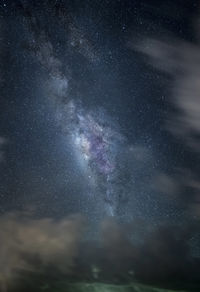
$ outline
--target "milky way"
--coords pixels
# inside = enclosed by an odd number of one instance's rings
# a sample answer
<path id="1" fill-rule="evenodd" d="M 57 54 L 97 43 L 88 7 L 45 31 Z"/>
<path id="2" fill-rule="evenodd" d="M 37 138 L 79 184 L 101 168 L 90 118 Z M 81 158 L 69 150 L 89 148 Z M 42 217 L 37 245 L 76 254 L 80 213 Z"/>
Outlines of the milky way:
<path id="1" fill-rule="evenodd" d="M 111 120 L 105 113 L 103 109 L 90 111 L 86 111 L 83 107 L 77 105 L 71 101 L 68 105 L 68 112 L 66 113 L 69 117 L 69 126 L 71 144 L 80 167 L 87 173 L 87 179 L 93 182 L 94 189 L 100 189 L 103 196 L 107 204 L 107 208 L 109 215 L 114 215 L 114 203 L 115 198 L 113 194 L 113 185 L 115 184 L 117 169 L 117 155 L 120 147 L 124 141 L 124 139 L 117 129 L 116 125 Z"/>

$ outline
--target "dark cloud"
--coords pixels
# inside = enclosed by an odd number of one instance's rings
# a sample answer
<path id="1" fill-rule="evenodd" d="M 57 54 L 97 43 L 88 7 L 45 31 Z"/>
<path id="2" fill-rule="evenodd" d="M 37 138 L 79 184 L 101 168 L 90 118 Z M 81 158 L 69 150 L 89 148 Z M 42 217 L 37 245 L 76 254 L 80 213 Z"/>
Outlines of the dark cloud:
<path id="1" fill-rule="evenodd" d="M 59 279 L 63 275 L 67 280 L 70 276 L 75 280 L 96 280 L 120 283 L 134 280 L 154 283 L 156 285 L 162 282 L 163 286 L 183 279 L 188 282 L 198 279 L 197 268 L 200 265 L 199 260 L 191 257 L 190 240 L 198 227 L 197 225 L 189 225 L 185 224 L 185 226 L 165 225 L 158 227 L 153 227 L 148 223 L 139 221 L 126 224 L 119 224 L 112 218 L 105 219 L 100 225 L 97 231 L 98 235 L 94 240 L 89 239 L 85 240 L 85 220 L 80 216 L 72 216 L 58 221 L 49 218 L 37 219 L 33 219 L 31 212 L 25 212 L 20 214 L 12 213 L 1 216 L 0 221 L 0 235 L 1 239 L 0 250 L 1 259 L 0 270 L 0 283 L 2 291 L 7 291 L 7 288 L 23 284 L 24 279 L 31 275 L 41 275 L 44 279 L 53 272 L 55 281 Z M 145 233 L 142 237 L 142 241 L 137 241 L 138 231 L 143 225 L 147 228 Z"/>

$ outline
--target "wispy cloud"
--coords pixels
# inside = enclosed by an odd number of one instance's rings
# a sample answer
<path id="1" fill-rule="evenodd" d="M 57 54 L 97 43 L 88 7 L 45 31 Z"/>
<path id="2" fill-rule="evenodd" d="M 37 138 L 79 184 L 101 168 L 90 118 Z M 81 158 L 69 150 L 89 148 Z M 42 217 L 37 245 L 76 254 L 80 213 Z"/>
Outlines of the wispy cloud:
<path id="1" fill-rule="evenodd" d="M 180 137 L 194 150 L 198 152 L 200 151 L 200 99 L 199 95 L 200 89 L 200 45 L 176 39 L 170 39 L 165 41 L 153 39 L 144 39 L 137 45 L 131 47 L 149 56 L 153 66 L 155 66 L 160 70 L 168 74 L 173 78 L 173 84 L 171 94 L 171 101 L 176 111 L 167 121 L 167 126 L 171 133 Z"/>

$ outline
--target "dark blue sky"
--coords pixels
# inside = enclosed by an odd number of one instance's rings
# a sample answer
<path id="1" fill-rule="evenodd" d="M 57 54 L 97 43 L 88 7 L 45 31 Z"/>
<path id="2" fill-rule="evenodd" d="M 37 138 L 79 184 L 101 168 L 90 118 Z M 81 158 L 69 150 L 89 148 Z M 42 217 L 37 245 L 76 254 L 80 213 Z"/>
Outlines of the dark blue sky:
<path id="1" fill-rule="evenodd" d="M 92 223 L 97 222 L 105 216 L 107 204 L 114 204 L 114 217 L 121 222 L 128 222 L 138 219 L 150 222 L 154 226 L 176 224 L 183 226 L 199 222 L 199 152 L 188 146 L 186 140 L 170 131 L 168 125 L 173 115 L 178 116 L 179 112 L 172 101 L 174 86 L 176 77 L 155 67 L 147 56 L 137 47 L 143 40 L 147 40 L 146 49 L 150 38 L 169 43 L 169 47 L 178 41 L 195 46 L 199 41 L 195 29 L 195 21 L 198 11 L 197 1 L 54 1 L 1 1 L 0 3 L 1 15 L 0 21 L 1 63 L 0 136 L 6 140 L 3 150 L 4 157 L 0 165 L 0 212 L 5 213 L 11 210 L 23 210 L 33 207 L 37 216 L 63 217 L 69 214 L 80 213 L 89 218 Z M 74 102 L 80 115 L 92 114 L 105 131 L 115 131 L 119 137 L 123 137 L 123 143 L 114 142 L 117 150 L 115 177 L 112 182 L 113 197 L 109 200 L 105 200 L 104 187 L 106 179 L 99 176 L 94 189 L 85 177 L 76 160 L 69 138 L 69 129 L 77 126 L 76 122 L 70 120 L 66 108 L 70 101 Z"/>

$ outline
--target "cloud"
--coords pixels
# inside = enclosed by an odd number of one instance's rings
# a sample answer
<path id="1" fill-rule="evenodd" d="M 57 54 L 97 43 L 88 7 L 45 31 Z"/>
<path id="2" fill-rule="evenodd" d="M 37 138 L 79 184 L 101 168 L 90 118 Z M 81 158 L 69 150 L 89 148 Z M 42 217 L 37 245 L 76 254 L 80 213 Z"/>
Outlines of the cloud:
<path id="1" fill-rule="evenodd" d="M 157 283 L 157 281 L 174 281 L 180 277 L 184 277 L 189 280 L 192 275 L 190 271 L 193 266 L 193 259 L 191 258 L 190 251 L 189 241 L 193 234 L 195 227 L 186 224 L 184 227 L 173 225 L 161 225 L 155 228 L 148 228 L 149 223 L 145 221 L 145 226 L 148 230 L 143 235 L 143 240 L 138 244 L 136 239 L 137 235 L 134 231 L 142 227 L 133 222 L 122 225 L 112 218 L 108 218 L 101 223 L 100 230 L 100 242 L 98 246 L 100 247 L 95 254 L 97 266 L 99 267 L 99 278 L 104 279 L 111 280 L 115 282 L 127 281 L 135 279 L 141 281 L 148 281 Z M 156 266 L 156 270 L 151 268 Z"/>
<path id="2" fill-rule="evenodd" d="M 0 217 L 0 255 L 1 259 L 0 266 L 0 287 L 4 292 L 11 283 L 15 286 L 15 280 L 19 280 L 22 272 L 29 271 L 37 271 L 44 269 L 49 265 L 52 265 L 62 272 L 68 273 L 74 265 L 74 261 L 78 253 L 78 246 L 83 229 L 84 221 L 82 217 L 78 216 L 71 217 L 56 221 L 50 218 L 38 219 L 32 219 L 27 216 L 12 213 Z M 29 259 L 35 259 L 32 261 Z"/>
<path id="3" fill-rule="evenodd" d="M 200 62 L 200 40 L 198 34 L 196 42 L 183 41 L 177 38 L 160 39 L 144 38 L 135 45 L 133 42 L 128 43 L 131 48 L 147 56 L 150 64 L 158 69 L 170 86 L 169 100 L 172 106 L 172 110 L 168 115 L 165 122 L 168 131 L 177 138 L 179 143 L 181 140 L 186 149 L 193 153 L 192 156 L 199 155 L 200 149 Z M 200 200 L 199 175 L 197 170 L 191 171 L 191 167 L 187 169 L 174 169 L 173 174 L 169 175 L 161 173 L 153 180 L 154 189 L 161 193 L 166 194 L 166 198 L 176 199 L 179 204 L 188 210 L 188 214 L 199 219 L 200 213 Z M 196 20 L 195 32 L 199 32 L 199 25 Z"/>
<path id="4" fill-rule="evenodd" d="M 164 195 L 168 198 L 166 199 L 173 199 L 177 198 L 177 193 L 179 192 L 180 186 L 177 180 L 173 177 L 164 173 L 158 173 L 153 180 L 152 185 L 152 189 Z"/>
<path id="5" fill-rule="evenodd" d="M 147 161 L 151 159 L 152 159 L 152 155 L 146 147 L 139 145 L 131 145 L 129 148 L 130 155 L 136 160 L 139 161 L 144 162 L 142 161 Z"/>
<path id="6" fill-rule="evenodd" d="M 188 226 L 183 228 L 176 226 L 160 226 L 152 232 L 147 235 L 144 244 L 140 247 L 138 251 L 140 255 L 137 261 L 136 276 L 145 281 L 174 281 L 187 274 L 186 278 L 192 276 L 188 274 L 191 267 L 191 263 L 190 250 L 188 242 L 191 236 L 192 232 Z M 152 269 L 152 267 L 156 267 L 156 269 Z"/>
<path id="7" fill-rule="evenodd" d="M 189 169 L 185 168 L 176 168 L 173 174 L 158 173 L 154 178 L 152 182 L 152 189 L 158 193 L 164 195 L 161 200 L 170 201 L 180 209 L 186 211 L 187 217 L 189 219 L 200 219 L 200 183 L 198 173 Z"/>
<path id="8" fill-rule="evenodd" d="M 128 274 L 132 271 L 131 276 L 132 278 L 136 271 L 136 263 L 139 257 L 141 256 L 140 249 L 141 246 L 136 244 L 134 240 L 135 239 L 131 240 L 130 234 L 134 233 L 137 238 L 138 228 L 133 221 L 129 224 L 120 225 L 117 221 L 111 218 L 107 218 L 102 222 L 100 232 L 101 237 L 100 240 L 101 243 L 100 264 L 102 272 L 102 276 L 109 279 L 110 278 L 114 281 L 128 280 L 130 275 Z"/>
<path id="9" fill-rule="evenodd" d="M 131 222 L 128 224 L 120 224 L 113 218 L 108 218 L 102 221 L 96 231 L 98 235 L 97 237 L 84 240 L 85 222 L 84 218 L 78 215 L 65 218 L 56 221 L 50 218 L 33 219 L 31 213 L 16 214 L 18 213 L 11 213 L 0 216 L 0 255 L 1 259 L 0 266 L 0 287 L 1 291 L 6 291 L 10 288 L 23 285 L 25 277 L 36 274 L 47 275 L 47 280 L 53 271 L 55 281 L 57 276 L 62 275 L 66 280 L 69 275 L 76 279 L 82 280 L 98 278 L 103 281 L 107 280 L 114 282 L 133 281 L 133 277 L 140 281 L 174 280 L 182 276 L 189 280 L 192 275 L 190 271 L 194 264 L 199 268 L 199 263 L 193 261 L 190 254 L 189 241 L 193 234 L 196 227 L 187 225 L 183 226 L 160 226 L 156 228 L 148 228 L 143 236 L 143 240 L 138 243 L 135 239 L 137 230 L 141 228 L 141 222 Z M 143 226 L 150 226 L 147 222 Z M 156 269 L 151 268 L 156 265 Z"/>
<path id="10" fill-rule="evenodd" d="M 200 45 L 176 39 L 170 39 L 165 41 L 146 38 L 134 47 L 132 44 L 132 48 L 141 52 L 150 57 L 153 66 L 155 66 L 160 70 L 166 73 L 173 78 L 173 86 L 171 94 L 171 102 L 174 106 L 175 112 L 167 121 L 167 126 L 171 133 L 180 137 L 194 150 L 200 152 L 200 100 L 199 96 L 200 88 Z"/>

